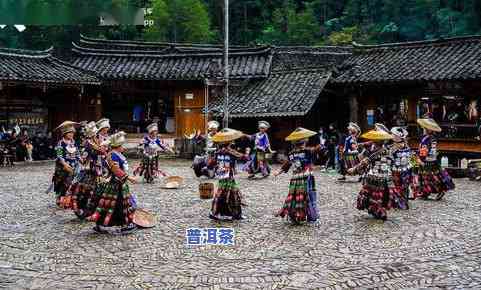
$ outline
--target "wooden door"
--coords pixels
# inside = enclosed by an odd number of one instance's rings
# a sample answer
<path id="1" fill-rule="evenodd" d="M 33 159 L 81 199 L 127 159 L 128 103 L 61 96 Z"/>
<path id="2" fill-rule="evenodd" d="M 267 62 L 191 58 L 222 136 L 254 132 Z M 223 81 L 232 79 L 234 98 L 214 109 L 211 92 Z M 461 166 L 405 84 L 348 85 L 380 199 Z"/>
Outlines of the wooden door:
<path id="1" fill-rule="evenodd" d="M 177 125 L 177 135 L 181 137 L 185 135 L 189 135 L 199 130 L 203 132 L 205 127 L 205 123 L 204 116 L 201 109 L 178 109 L 177 116 L 178 116 Z"/>

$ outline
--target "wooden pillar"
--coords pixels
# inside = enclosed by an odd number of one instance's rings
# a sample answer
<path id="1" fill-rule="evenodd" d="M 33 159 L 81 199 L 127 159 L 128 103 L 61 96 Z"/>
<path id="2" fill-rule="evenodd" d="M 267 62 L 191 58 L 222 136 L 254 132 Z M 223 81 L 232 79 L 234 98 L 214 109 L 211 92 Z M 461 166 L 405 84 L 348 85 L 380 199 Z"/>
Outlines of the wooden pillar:
<path id="1" fill-rule="evenodd" d="M 351 93 L 348 97 L 349 111 L 349 120 L 352 122 L 359 123 L 359 115 L 358 98 L 356 94 L 355 93 Z"/>
<path id="2" fill-rule="evenodd" d="M 407 116 L 407 123 L 409 124 L 416 123 L 417 117 L 417 97 L 408 97 L 408 101 Z"/>
<path id="3" fill-rule="evenodd" d="M 96 97 L 95 100 L 95 120 L 100 120 L 102 117 L 102 97 L 100 92 L 98 92 Z"/>

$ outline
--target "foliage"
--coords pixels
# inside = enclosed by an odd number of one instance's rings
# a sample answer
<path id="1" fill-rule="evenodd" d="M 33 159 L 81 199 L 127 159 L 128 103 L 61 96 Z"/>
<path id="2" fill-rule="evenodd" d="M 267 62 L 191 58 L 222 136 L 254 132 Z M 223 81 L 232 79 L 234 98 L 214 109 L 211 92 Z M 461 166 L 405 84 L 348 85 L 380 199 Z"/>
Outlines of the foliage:
<path id="1" fill-rule="evenodd" d="M 328 36 L 328 43 L 331 45 L 348 45 L 352 44 L 355 35 L 359 33 L 359 29 L 355 26 L 351 27 L 348 27 L 344 28 L 339 32 L 334 32 Z"/>
<path id="2" fill-rule="evenodd" d="M 199 0 L 171 0 L 167 1 L 161 0 L 154 0 L 152 5 L 153 11 L 151 18 L 154 22 L 154 25 L 148 28 L 145 34 L 145 38 L 149 40 L 158 41 L 185 42 L 209 42 L 214 35 L 210 29 L 210 18 L 205 4 Z"/>
<path id="3" fill-rule="evenodd" d="M 230 39 L 232 44 L 246 45 L 259 43 L 281 45 L 342 44 L 348 44 L 352 41 L 363 43 L 375 43 L 408 41 L 477 34 L 481 34 L 481 0 L 230 0 Z M 8 24 L 15 18 L 36 21 L 49 20 L 53 26 L 28 26 L 27 30 L 20 33 L 10 26 L 0 30 L 0 45 L 4 46 L 43 49 L 52 45 L 66 47 L 82 33 L 88 36 L 115 39 L 126 39 L 179 42 L 221 43 L 223 38 L 223 0 L 82 0 L 0 0 L 0 18 Z M 94 25 L 72 26 L 61 26 L 62 24 L 79 22 L 93 24 L 98 20 L 89 13 L 91 9 L 108 10 L 117 10 L 126 5 L 143 5 L 148 2 L 154 8 L 150 19 L 154 20 L 154 25 L 147 28 L 140 26 L 99 27 Z M 119 13 L 127 19 L 133 15 Z"/>
<path id="4" fill-rule="evenodd" d="M 301 44 L 306 45 L 313 45 L 319 36 L 319 27 L 316 23 L 316 20 L 313 11 L 309 9 L 297 12 L 293 2 L 289 1 L 286 6 L 279 8 L 274 11 L 272 25 L 267 26 L 262 32 L 261 36 L 258 40 L 259 42 L 283 45 L 297 45 Z"/>

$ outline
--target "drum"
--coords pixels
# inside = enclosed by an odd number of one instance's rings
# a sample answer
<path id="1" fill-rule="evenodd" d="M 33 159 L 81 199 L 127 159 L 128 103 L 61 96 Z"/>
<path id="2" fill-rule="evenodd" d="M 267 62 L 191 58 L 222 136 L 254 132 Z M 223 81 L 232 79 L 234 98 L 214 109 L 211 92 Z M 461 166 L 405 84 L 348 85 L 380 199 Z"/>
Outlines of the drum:
<path id="1" fill-rule="evenodd" d="M 214 184 L 215 183 L 200 183 L 199 186 L 199 194 L 201 199 L 209 199 L 213 197 L 215 189 Z"/>

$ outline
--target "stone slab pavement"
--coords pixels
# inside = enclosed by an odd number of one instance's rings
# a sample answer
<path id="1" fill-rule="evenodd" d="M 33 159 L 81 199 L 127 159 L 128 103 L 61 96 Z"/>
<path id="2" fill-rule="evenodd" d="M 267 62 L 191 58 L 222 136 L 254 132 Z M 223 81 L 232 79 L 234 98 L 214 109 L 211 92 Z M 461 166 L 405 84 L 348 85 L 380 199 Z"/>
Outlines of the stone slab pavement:
<path id="1" fill-rule="evenodd" d="M 155 228 L 140 231 L 128 236 L 114 236 L 92 232 L 92 224 L 78 221 L 72 213 L 56 209 L 53 195 L 44 194 L 54 167 L 52 163 L 20 166 L 13 168 L 0 168 L 0 288 L 9 289 L 367 289 L 481 289 L 481 221 L 481 184 L 463 179 L 457 179 L 457 189 L 447 195 L 444 201 L 414 201 L 409 211 L 391 211 L 387 222 L 372 220 L 366 213 L 355 209 L 355 198 L 360 185 L 354 180 L 338 184 L 335 174 L 316 172 L 320 221 L 315 224 L 293 226 L 284 220 L 272 216 L 281 205 L 286 195 L 289 175 L 257 180 L 247 180 L 245 174 L 240 174 L 239 179 L 247 206 L 244 211 L 247 219 L 240 222 L 227 222 L 217 223 L 207 218 L 212 201 L 199 199 L 198 188 L 199 180 L 194 177 L 187 161 L 164 160 L 161 166 L 167 173 L 186 177 L 186 185 L 183 189 L 173 190 L 161 189 L 159 181 L 152 185 L 140 183 L 132 186 L 132 190 L 138 195 L 139 205 L 153 212 L 159 221 Z M 187 247 L 185 243 L 185 230 L 192 227 L 233 227 L 236 235 L 234 246 L 213 246 Z"/>

